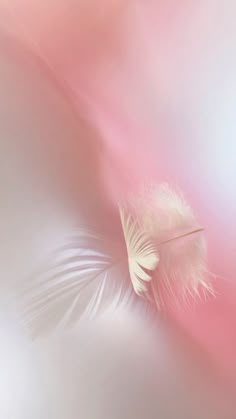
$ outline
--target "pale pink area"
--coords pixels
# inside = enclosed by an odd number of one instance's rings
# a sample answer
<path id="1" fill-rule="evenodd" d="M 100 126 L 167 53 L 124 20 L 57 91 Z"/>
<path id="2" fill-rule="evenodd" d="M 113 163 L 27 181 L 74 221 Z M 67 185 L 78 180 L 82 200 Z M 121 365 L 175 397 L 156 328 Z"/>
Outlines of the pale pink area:
<path id="1" fill-rule="evenodd" d="M 236 8 L 231 1 L 165 2 L 130 2 L 128 7 L 124 2 L 92 1 L 81 3 L 74 1 L 37 1 L 23 0 L 17 3 L 2 1 L 4 15 L 3 24 L 28 41 L 32 49 L 43 57 L 57 77 L 71 89 L 76 103 L 83 104 L 102 134 L 106 145 L 105 154 L 107 158 L 104 173 L 114 199 L 148 180 L 167 181 L 182 188 L 206 230 L 209 246 L 210 271 L 217 275 L 216 288 L 218 295 L 216 299 L 180 315 L 181 321 L 231 376 L 236 377 L 235 353 L 236 349 L 236 288 L 235 284 L 236 268 L 236 197 L 236 149 L 235 108 L 236 104 L 235 51 L 236 32 L 235 27 Z"/>

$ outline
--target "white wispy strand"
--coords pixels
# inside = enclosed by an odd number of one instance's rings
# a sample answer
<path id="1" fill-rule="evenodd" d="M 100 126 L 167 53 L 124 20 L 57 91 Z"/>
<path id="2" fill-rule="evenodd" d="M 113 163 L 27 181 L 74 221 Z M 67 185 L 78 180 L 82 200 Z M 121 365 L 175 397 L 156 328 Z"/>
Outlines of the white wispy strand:
<path id="1" fill-rule="evenodd" d="M 33 336 L 41 334 L 51 329 L 63 328 L 74 323 L 79 319 L 95 317 L 109 309 L 119 306 L 125 300 L 129 304 L 134 296 L 132 287 L 125 270 L 119 253 L 118 246 L 114 245 L 107 239 L 85 229 L 80 229 L 65 241 L 66 245 L 56 250 L 50 255 L 48 260 L 36 274 L 32 275 L 31 281 L 27 282 L 23 297 L 23 314 L 24 322 Z"/>

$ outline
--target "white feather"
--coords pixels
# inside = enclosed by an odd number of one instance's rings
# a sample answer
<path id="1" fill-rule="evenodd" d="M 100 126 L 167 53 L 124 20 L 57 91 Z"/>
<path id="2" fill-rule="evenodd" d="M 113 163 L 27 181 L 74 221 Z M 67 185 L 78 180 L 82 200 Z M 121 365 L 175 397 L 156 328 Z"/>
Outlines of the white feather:
<path id="1" fill-rule="evenodd" d="M 120 221 L 124 239 L 118 234 L 111 240 L 84 229 L 80 229 L 65 246 L 56 253 L 53 264 L 35 280 L 26 300 L 26 319 L 36 332 L 41 328 L 45 329 L 57 325 L 65 325 L 72 322 L 81 317 L 90 317 L 98 314 L 109 308 L 125 303 L 126 305 L 133 301 L 135 294 L 154 300 L 158 309 L 169 303 L 176 304 L 180 297 L 185 300 L 190 296 L 195 298 L 213 291 L 207 275 L 206 262 L 206 245 L 202 232 L 189 206 L 185 201 L 182 196 L 171 190 L 168 185 L 161 185 L 135 199 L 128 205 L 119 208 L 120 214 Z"/>

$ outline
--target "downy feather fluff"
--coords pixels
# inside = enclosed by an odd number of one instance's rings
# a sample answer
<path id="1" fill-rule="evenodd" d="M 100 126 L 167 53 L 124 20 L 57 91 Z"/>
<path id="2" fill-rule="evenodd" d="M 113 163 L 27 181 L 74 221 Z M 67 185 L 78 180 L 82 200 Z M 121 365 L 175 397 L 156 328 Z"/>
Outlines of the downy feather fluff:
<path id="1" fill-rule="evenodd" d="M 144 234 L 152 244 L 155 254 L 152 255 L 158 262 L 155 267 L 150 267 L 151 273 L 151 277 L 149 290 L 149 294 L 156 304 L 159 309 L 168 304 L 172 305 L 178 303 L 179 298 L 185 300 L 189 297 L 197 298 L 208 293 L 213 293 L 206 267 L 206 244 L 203 233 L 203 228 L 200 227 L 190 207 L 186 202 L 181 194 L 174 191 L 166 184 L 161 184 L 150 189 L 136 198 L 134 196 L 130 201 L 130 211 L 134 219 L 140 235 Z M 132 243 L 129 239 L 128 246 L 128 254 L 132 252 Z M 128 232 L 124 231 L 125 238 Z M 135 276 L 130 272 L 131 277 Z"/>

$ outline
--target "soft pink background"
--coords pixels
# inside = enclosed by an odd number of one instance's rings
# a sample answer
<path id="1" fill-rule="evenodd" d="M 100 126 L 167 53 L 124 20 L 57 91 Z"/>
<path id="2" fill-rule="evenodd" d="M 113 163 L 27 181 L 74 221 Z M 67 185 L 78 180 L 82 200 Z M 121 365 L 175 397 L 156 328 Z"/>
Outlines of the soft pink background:
<path id="1" fill-rule="evenodd" d="M 179 315 L 180 320 L 188 330 L 209 352 L 228 377 L 236 380 L 236 263 L 236 132 L 235 119 L 236 97 L 236 30 L 235 26 L 236 6 L 231 0 L 222 1 L 204 0 L 196 1 L 130 1 L 127 7 L 126 2 L 106 0 L 97 2 L 93 0 L 79 4 L 74 0 L 50 0 L 46 2 L 26 0 L 9 2 L 1 0 L 1 24 L 9 31 L 20 37 L 38 54 L 44 59 L 52 72 L 65 84 L 79 108 L 83 107 L 100 131 L 105 142 L 104 161 L 104 178 L 114 196 L 147 180 L 154 179 L 159 182 L 163 180 L 181 187 L 205 228 L 208 241 L 210 270 L 216 275 L 216 289 L 218 294 L 216 299 Z"/>

